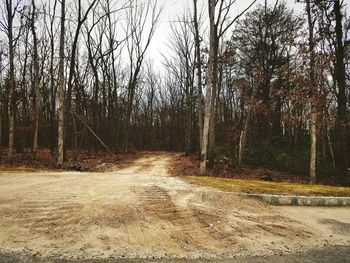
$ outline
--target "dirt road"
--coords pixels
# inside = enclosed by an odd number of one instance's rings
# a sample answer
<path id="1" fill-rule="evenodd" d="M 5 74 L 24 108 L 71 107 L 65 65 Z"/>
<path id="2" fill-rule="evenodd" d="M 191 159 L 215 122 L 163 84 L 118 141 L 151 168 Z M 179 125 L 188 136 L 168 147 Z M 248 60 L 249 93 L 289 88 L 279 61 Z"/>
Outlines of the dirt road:
<path id="1" fill-rule="evenodd" d="M 8 173 L 0 172 L 0 253 L 23 253 L 43 258 L 49 257 L 71 259 L 144 258 L 185 258 L 189 259 L 208 258 L 222 258 L 264 256 L 297 253 L 302 253 L 310 249 L 317 249 L 334 246 L 350 247 L 350 208 L 316 208 L 272 207 L 257 200 L 245 198 L 233 193 L 225 193 L 218 190 L 191 185 L 176 177 L 169 176 L 167 168 L 174 155 L 150 156 L 137 160 L 131 167 L 106 173 L 45 172 L 39 173 Z"/>

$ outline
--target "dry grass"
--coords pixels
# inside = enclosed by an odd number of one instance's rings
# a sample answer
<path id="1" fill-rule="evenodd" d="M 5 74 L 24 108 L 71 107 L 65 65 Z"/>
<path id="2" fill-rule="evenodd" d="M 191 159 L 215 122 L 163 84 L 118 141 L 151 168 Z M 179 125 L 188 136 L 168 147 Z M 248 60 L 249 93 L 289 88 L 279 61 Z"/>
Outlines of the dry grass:
<path id="1" fill-rule="evenodd" d="M 14 160 L 9 160 L 5 151 L 0 158 L 0 172 L 29 172 L 52 171 L 72 170 L 76 170 L 75 167 L 80 167 L 84 168 L 84 171 L 95 171 L 97 167 L 105 164 L 106 167 L 111 165 L 121 167 L 127 167 L 140 157 L 148 154 L 148 152 L 134 152 L 114 154 L 101 152 L 97 153 L 90 153 L 87 151 L 81 151 L 75 160 L 73 160 L 74 151 L 70 150 L 67 150 L 67 158 L 62 170 L 56 166 L 55 156 L 52 156 L 49 149 L 39 149 L 36 160 L 32 158 L 32 154 L 28 149 L 22 153 L 16 153 Z"/>
<path id="2" fill-rule="evenodd" d="M 194 184 L 216 188 L 224 191 L 233 192 L 249 193 L 274 194 L 299 195 L 308 196 L 343 196 L 347 197 L 350 196 L 350 187 L 342 187 L 319 185 L 300 184 L 296 183 L 273 182 L 269 182 L 249 180 L 244 180 L 223 178 L 198 176 L 188 176 L 183 178 L 185 180 L 189 182 Z"/>
<path id="3" fill-rule="evenodd" d="M 21 167 L 0 167 L 0 174 L 1 172 L 8 173 L 31 173 L 48 172 L 61 172 L 65 171 L 63 169 L 55 168 L 39 168 Z"/>

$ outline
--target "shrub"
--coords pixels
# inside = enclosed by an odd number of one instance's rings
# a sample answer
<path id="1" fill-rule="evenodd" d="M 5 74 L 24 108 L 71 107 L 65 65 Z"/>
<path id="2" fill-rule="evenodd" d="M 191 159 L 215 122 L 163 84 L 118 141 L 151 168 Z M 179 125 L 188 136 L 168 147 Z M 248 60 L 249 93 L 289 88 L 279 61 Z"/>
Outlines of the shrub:
<path id="1" fill-rule="evenodd" d="M 308 148 L 304 146 L 300 146 L 296 147 L 286 142 L 280 140 L 270 143 L 264 142 L 258 145 L 255 145 L 246 151 L 245 163 L 253 166 L 273 169 L 277 169 L 283 171 L 299 174 L 307 174 L 309 170 L 309 160 L 310 156 Z"/>

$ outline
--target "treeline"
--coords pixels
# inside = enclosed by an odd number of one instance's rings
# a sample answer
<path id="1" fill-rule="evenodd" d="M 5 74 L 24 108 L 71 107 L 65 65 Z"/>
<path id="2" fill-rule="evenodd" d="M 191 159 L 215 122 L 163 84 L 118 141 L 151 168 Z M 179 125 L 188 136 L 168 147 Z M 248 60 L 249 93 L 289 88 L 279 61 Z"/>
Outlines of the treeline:
<path id="1" fill-rule="evenodd" d="M 259 6 L 252 0 L 245 10 L 237 14 L 233 0 L 192 1 L 192 6 L 181 16 L 173 18 L 167 44 L 168 50 L 164 51 L 161 70 L 154 66 L 147 53 L 161 16 L 161 6 L 155 1 L 127 0 L 53 1 L 3 0 L 1 7 L 3 15 L 0 22 L 3 40 L 0 44 L 0 133 L 1 149 L 7 149 L 8 158 L 13 158 L 15 153 L 30 149 L 34 158 L 39 147 L 49 147 L 58 164 L 63 165 L 65 149 L 74 149 L 76 156 L 82 148 L 93 153 L 99 151 L 122 152 L 132 149 L 181 151 L 188 153 L 199 153 L 201 161 L 201 173 L 205 173 L 208 165 L 213 166 L 224 159 L 231 168 L 247 165 L 271 167 L 298 173 L 310 173 L 310 181 L 314 183 L 319 175 L 334 175 L 342 182 L 346 182 L 349 157 L 349 139 L 350 23 L 346 15 L 347 6 L 339 0 L 302 1 L 294 4 L 303 8 L 303 14 L 296 13 L 283 1 L 275 1 Z"/>

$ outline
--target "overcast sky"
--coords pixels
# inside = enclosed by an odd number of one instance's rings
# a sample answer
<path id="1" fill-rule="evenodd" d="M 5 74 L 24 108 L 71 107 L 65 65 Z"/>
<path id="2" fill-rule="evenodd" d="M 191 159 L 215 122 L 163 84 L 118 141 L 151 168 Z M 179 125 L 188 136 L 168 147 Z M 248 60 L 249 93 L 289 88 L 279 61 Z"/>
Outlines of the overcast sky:
<path id="1" fill-rule="evenodd" d="M 158 0 L 160 4 L 164 6 L 164 7 L 160 23 L 157 30 L 152 43 L 150 47 L 148 55 L 157 65 L 161 65 L 161 54 L 167 52 L 166 44 L 170 33 L 170 23 L 178 16 L 180 16 L 186 12 L 186 10 L 192 9 L 192 0 Z M 237 0 L 233 10 L 233 15 L 238 14 L 243 10 L 248 7 L 253 0 Z M 296 0 L 285 0 L 289 6 L 299 13 L 303 11 L 304 7 L 304 4 L 296 3 Z M 343 0 L 349 9 L 350 4 L 350 0 Z M 259 4 L 263 4 L 265 0 L 258 0 L 255 6 Z M 207 2 L 207 0 L 198 0 L 199 5 Z M 268 4 L 274 4 L 276 0 L 268 0 Z M 205 9 L 203 14 L 207 15 L 207 10 Z"/>

